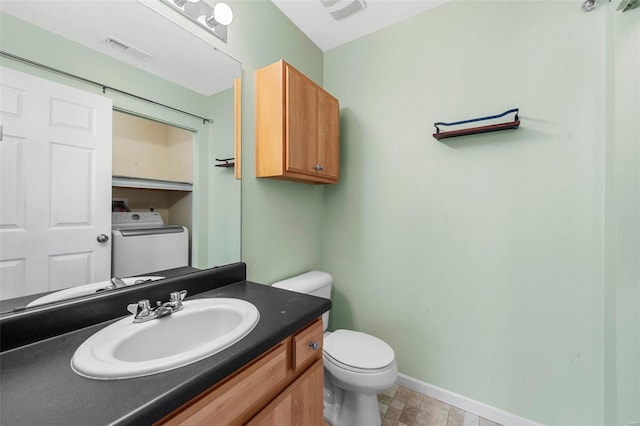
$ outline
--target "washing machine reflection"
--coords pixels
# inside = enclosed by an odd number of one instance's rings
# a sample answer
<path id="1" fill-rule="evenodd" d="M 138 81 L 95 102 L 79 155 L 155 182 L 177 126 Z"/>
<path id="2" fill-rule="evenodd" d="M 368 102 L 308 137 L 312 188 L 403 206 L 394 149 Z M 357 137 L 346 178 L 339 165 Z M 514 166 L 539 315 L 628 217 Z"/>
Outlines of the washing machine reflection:
<path id="1" fill-rule="evenodd" d="M 166 225 L 158 212 L 112 212 L 112 264 L 111 271 L 113 277 L 126 277 L 138 275 L 185 266 L 189 266 L 189 233 L 186 227 L 178 225 Z"/>

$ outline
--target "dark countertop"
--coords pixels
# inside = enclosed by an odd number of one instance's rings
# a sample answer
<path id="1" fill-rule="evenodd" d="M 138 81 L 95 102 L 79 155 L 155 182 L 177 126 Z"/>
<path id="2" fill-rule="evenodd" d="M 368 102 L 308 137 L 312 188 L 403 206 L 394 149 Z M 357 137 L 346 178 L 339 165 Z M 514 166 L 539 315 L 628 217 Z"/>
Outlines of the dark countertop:
<path id="1" fill-rule="evenodd" d="M 88 379 L 75 374 L 70 367 L 70 360 L 77 347 L 90 336 L 113 321 L 109 321 L 4 352 L 0 356 L 2 392 L 0 392 L 0 424 L 5 425 L 103 425 L 112 424 L 133 425 L 150 424 L 160 419 L 260 355 L 290 335 L 300 330 L 331 307 L 329 300 L 244 281 L 240 281 L 186 299 L 208 297 L 227 297 L 243 299 L 253 303 L 260 312 L 260 320 L 252 332 L 239 342 L 219 353 L 189 365 L 167 372 L 139 378 L 107 381 Z"/>

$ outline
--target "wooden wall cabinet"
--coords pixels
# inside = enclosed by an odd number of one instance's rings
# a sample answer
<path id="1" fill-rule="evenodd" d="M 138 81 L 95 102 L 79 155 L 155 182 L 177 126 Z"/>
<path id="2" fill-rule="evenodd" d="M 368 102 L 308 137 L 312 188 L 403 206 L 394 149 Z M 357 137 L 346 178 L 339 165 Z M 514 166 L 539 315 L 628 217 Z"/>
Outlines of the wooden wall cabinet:
<path id="1" fill-rule="evenodd" d="M 339 179 L 340 154 L 339 149 L 339 101 L 285 61 L 281 60 L 273 64 L 257 70 L 255 74 L 256 177 L 267 177 L 306 183 L 337 183 Z"/>
<path id="2" fill-rule="evenodd" d="M 322 319 L 318 319 L 301 331 L 283 341 L 251 363 L 161 420 L 158 425 L 207 425 L 211 424 L 230 425 L 271 425 L 278 426 L 299 425 L 312 426 L 324 424 L 323 411 Z"/>

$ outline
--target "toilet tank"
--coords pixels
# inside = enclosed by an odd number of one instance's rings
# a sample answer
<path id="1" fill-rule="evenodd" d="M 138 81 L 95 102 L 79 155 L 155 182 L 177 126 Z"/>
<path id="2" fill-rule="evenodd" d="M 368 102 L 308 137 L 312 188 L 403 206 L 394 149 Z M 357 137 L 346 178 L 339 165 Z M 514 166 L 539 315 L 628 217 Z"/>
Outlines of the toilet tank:
<path id="1" fill-rule="evenodd" d="M 303 274 L 299 275 L 280 281 L 273 283 L 272 287 L 278 288 L 311 295 L 328 299 L 331 299 L 332 276 L 326 272 L 318 271 L 310 271 Z M 323 314 L 323 329 L 326 330 L 328 326 L 329 316 L 329 311 Z"/>

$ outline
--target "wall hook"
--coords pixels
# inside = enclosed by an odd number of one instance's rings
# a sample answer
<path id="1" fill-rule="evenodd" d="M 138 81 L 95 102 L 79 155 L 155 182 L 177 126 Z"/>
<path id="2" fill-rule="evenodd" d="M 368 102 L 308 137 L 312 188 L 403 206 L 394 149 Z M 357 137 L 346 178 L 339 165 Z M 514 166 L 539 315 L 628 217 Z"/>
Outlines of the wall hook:
<path id="1" fill-rule="evenodd" d="M 235 162 L 232 162 L 236 159 L 233 157 L 229 158 L 221 159 L 216 158 L 215 161 L 222 162 L 221 164 L 216 164 L 215 167 L 222 167 L 226 168 L 233 167 L 235 166 Z"/>

